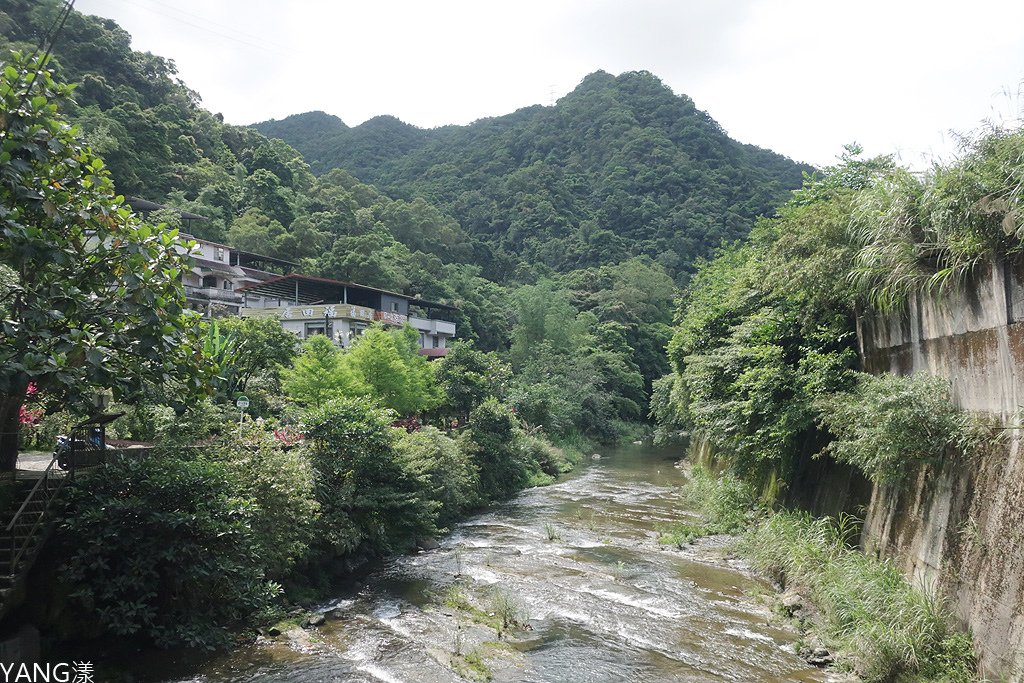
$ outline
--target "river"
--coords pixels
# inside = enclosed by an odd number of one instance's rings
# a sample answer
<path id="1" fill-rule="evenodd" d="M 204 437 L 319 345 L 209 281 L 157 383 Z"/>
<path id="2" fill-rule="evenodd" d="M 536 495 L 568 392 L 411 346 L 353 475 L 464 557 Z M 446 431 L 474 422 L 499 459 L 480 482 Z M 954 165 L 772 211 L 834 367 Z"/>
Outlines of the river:
<path id="1" fill-rule="evenodd" d="M 273 682 L 313 683 L 323 681 L 445 683 L 465 680 L 453 668 L 470 678 L 545 683 L 605 683 L 661 681 L 714 682 L 828 681 L 828 677 L 792 654 L 796 633 L 774 623 L 756 597 L 772 588 L 723 556 L 718 543 L 698 543 L 681 551 L 656 545 L 657 530 L 680 516 L 677 489 L 684 477 L 674 465 L 679 452 L 634 445 L 610 450 L 558 484 L 525 491 L 509 502 L 459 524 L 437 549 L 395 559 L 369 577 L 358 593 L 339 597 L 319 607 L 332 616 L 314 631 L 295 630 L 199 663 L 167 656 L 135 663 L 134 681 Z M 493 629 L 480 623 L 503 608 L 529 625 L 500 639 Z M 477 611 L 456 607 L 461 603 L 473 604 Z"/>

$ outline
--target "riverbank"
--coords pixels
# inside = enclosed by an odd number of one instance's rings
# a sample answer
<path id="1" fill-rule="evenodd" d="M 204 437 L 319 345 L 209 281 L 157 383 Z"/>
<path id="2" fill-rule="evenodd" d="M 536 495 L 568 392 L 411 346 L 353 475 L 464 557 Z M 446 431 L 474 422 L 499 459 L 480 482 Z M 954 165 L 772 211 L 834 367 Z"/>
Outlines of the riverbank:
<path id="1" fill-rule="evenodd" d="M 529 489 L 509 501 L 459 523 L 436 549 L 396 558 L 368 577 L 360 589 L 321 603 L 316 610 L 328 616 L 322 624 L 306 631 L 308 639 L 280 635 L 198 662 L 184 662 L 174 653 L 152 653 L 141 659 L 103 664 L 129 670 L 138 683 L 203 680 L 215 683 L 330 680 L 446 683 L 464 680 L 452 658 L 457 650 L 488 668 L 494 681 L 569 683 L 580 681 L 667 680 L 709 681 L 746 680 L 828 681 L 829 677 L 796 657 L 797 632 L 785 625 L 768 625 L 770 614 L 749 596 L 771 591 L 770 585 L 726 561 L 704 556 L 700 544 L 681 552 L 655 551 L 658 531 L 678 514 L 677 490 L 684 480 L 674 465 L 679 452 L 632 445 L 604 451 L 600 460 L 588 460 L 577 472 L 551 486 Z M 525 614 L 524 629 L 504 629 L 501 638 L 493 626 L 475 622 L 463 607 L 449 605 L 453 585 L 470 605 L 496 616 L 495 595 L 505 595 Z"/>
<path id="2" fill-rule="evenodd" d="M 849 516 L 816 519 L 799 512 L 769 510 L 759 503 L 753 488 L 726 472 L 715 476 L 703 465 L 688 468 L 690 477 L 682 489 L 682 496 L 699 514 L 694 518 L 673 524 L 659 540 L 664 544 L 682 546 L 706 534 L 735 534 L 728 548 L 784 591 L 769 601 L 778 616 L 792 621 L 805 637 L 799 652 L 808 662 L 853 673 L 861 680 L 873 682 L 904 680 L 968 683 L 975 679 L 976 662 L 970 635 L 957 630 L 948 607 L 932 586 L 912 586 L 893 564 L 865 555 L 856 547 L 861 522 Z"/>

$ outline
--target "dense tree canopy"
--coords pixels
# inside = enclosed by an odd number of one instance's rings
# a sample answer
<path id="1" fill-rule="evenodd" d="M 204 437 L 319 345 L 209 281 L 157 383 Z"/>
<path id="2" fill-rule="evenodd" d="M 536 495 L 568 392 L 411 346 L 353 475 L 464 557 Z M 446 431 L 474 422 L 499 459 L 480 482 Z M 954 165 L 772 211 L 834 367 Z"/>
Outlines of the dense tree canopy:
<path id="1" fill-rule="evenodd" d="M 179 275 L 186 266 L 186 257 L 174 231 L 160 231 L 138 221 L 120 201 L 103 162 L 57 112 L 57 103 L 69 97 L 69 89 L 56 83 L 43 63 L 28 61 L 15 54 L 1 66 L 0 89 L 4 112 L 0 143 L 0 261 L 9 274 L 0 293 L 5 315 L 0 333 L 0 452 L 5 467 L 13 467 L 19 423 L 17 417 L 30 383 L 53 400 L 87 403 L 94 388 L 113 388 L 121 398 L 141 391 L 146 381 L 178 382 L 181 391 L 196 391 L 200 384 L 195 347 L 190 338 L 195 322 L 185 310 Z"/>
<path id="2" fill-rule="evenodd" d="M 769 151 L 735 142 L 687 96 L 676 96 L 649 72 L 632 72 L 616 76 L 596 71 L 552 107 L 532 106 L 505 116 L 431 130 L 416 129 L 391 117 L 378 117 L 353 128 L 319 111 L 258 124 L 256 129 L 296 146 L 318 174 L 341 167 L 399 197 L 424 197 L 454 216 L 468 234 L 486 244 L 495 254 L 485 271 L 491 278 L 504 279 L 508 274 L 504 256 L 526 264 L 541 263 L 560 271 L 617 262 L 643 253 L 659 260 L 673 276 L 687 272 L 695 257 L 708 255 L 723 241 L 745 237 L 756 216 L 770 213 L 790 189 L 800 185 L 802 167 Z"/>

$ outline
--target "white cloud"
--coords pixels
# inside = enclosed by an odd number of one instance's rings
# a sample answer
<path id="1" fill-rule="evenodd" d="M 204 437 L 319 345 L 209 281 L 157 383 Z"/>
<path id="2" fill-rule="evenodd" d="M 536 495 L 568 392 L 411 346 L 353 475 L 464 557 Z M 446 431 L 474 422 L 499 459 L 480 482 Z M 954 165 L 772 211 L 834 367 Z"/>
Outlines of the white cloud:
<path id="1" fill-rule="evenodd" d="M 1024 36 L 1017 29 L 1024 19 L 1024 4 L 979 0 L 968 8 L 960 3 L 916 0 L 806 3 L 795 0 L 692 1 L 526 0 L 517 3 L 391 0 L 368 3 L 340 3 L 323 0 L 205 2 L 180 0 L 172 6 L 158 0 L 78 0 L 79 10 L 115 19 L 134 35 L 136 47 L 176 60 L 182 79 L 203 96 L 206 106 L 239 124 L 321 108 L 353 125 L 378 114 L 392 114 L 417 125 L 430 127 L 502 114 L 563 95 L 591 71 L 649 70 L 678 92 L 688 94 L 737 139 L 818 164 L 830 163 L 846 141 L 860 140 L 871 153 L 901 152 L 906 162 L 921 165 L 920 153 L 950 151 L 949 128 L 968 132 L 987 117 L 1014 117 L 1020 113 L 1015 93 L 1024 74 Z"/>

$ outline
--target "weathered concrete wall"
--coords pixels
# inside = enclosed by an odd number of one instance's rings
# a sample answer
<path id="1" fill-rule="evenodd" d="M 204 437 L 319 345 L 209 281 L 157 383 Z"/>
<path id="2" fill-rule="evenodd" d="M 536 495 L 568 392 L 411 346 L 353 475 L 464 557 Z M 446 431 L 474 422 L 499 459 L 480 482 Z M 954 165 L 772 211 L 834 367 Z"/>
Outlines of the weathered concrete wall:
<path id="1" fill-rule="evenodd" d="M 983 667 L 1011 681 L 1024 681 L 1024 470 L 1018 416 L 1024 397 L 1024 267 L 1002 261 L 985 268 L 961 292 L 915 297 L 904 314 L 861 319 L 858 329 L 864 366 L 872 373 L 890 372 L 903 375 L 924 372 L 949 378 L 954 402 L 962 408 L 987 414 L 1004 427 L 1004 439 L 989 454 L 924 468 L 914 481 L 899 488 L 876 487 L 872 493 L 862 540 L 866 551 L 891 558 L 919 582 L 936 584 L 948 597 L 956 613 L 977 637 Z"/>

